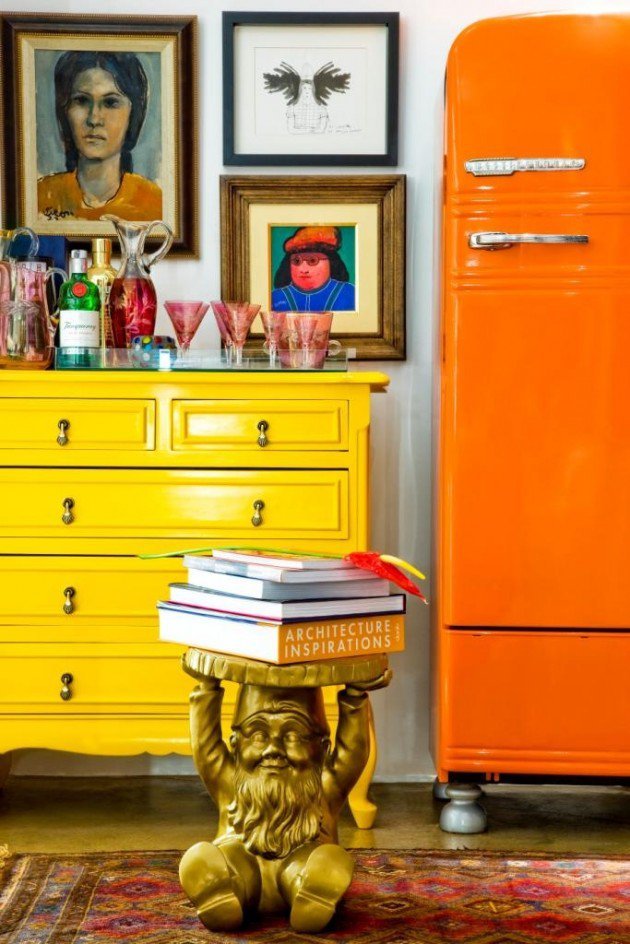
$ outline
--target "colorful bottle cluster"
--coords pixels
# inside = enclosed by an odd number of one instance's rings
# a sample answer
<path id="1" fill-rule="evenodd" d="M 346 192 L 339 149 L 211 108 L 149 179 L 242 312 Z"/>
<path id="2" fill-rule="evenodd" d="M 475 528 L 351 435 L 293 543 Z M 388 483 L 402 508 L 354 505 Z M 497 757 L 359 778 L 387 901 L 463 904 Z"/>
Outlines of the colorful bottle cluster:
<path id="1" fill-rule="evenodd" d="M 60 321 L 59 345 L 64 351 L 64 362 L 72 361 L 76 352 L 77 365 L 89 362 L 93 352 L 109 347 L 129 348 L 136 336 L 152 336 L 155 326 L 157 306 L 156 292 L 150 276 L 150 268 L 169 251 L 173 237 L 170 229 L 164 222 L 134 223 L 106 214 L 103 219 L 112 222 L 116 228 L 121 250 L 121 265 L 117 272 L 111 267 L 111 243 L 109 239 L 94 239 L 92 247 L 92 265 L 88 268 L 87 252 L 83 250 L 71 250 L 70 277 L 62 286 L 59 299 Z M 155 227 L 162 231 L 163 241 L 157 250 L 151 253 L 144 253 L 145 239 Z"/>
<path id="2" fill-rule="evenodd" d="M 92 245 L 92 265 L 88 266 L 88 254 L 86 250 L 74 249 L 70 254 L 69 277 L 61 286 L 58 299 L 59 317 L 59 348 L 63 350 L 66 363 L 87 364 L 94 353 L 113 344 L 109 306 L 109 295 L 115 272 L 110 263 L 111 253 L 111 242 L 106 239 L 95 239 Z"/>

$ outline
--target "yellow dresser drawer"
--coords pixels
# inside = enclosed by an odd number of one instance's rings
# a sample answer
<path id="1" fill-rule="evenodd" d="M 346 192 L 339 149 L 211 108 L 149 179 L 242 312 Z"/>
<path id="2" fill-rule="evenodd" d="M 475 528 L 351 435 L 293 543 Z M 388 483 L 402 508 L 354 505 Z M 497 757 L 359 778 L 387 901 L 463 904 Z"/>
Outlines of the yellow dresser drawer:
<path id="1" fill-rule="evenodd" d="M 190 693 L 198 683 L 181 669 L 181 656 L 186 647 L 161 642 L 154 644 L 102 645 L 56 643 L 32 645 L 0 643 L 0 710 L 4 712 L 19 711 L 57 711 L 69 714 L 104 711 L 124 712 L 131 707 L 151 713 L 169 709 L 187 714 Z M 237 693 L 237 686 L 227 681 L 222 713 L 225 726 L 224 735 L 229 730 Z M 328 687 L 323 691 L 329 719 L 334 723 L 337 715 L 336 688 Z"/>
<path id="2" fill-rule="evenodd" d="M 121 451 L 146 451 L 155 449 L 155 401 L 147 399 L 124 399 L 0 398 L 0 455 L 17 450 L 29 450 L 31 461 L 33 451 L 40 453 L 53 462 L 56 455 L 98 450 Z"/>
<path id="3" fill-rule="evenodd" d="M 0 556 L 0 641 L 132 641 L 155 641 L 157 637 L 156 600 L 167 598 L 169 582 L 185 580 L 185 571 L 180 559 L 142 561 L 135 558 L 60 556 L 54 557 Z"/>
<path id="4" fill-rule="evenodd" d="M 186 713 L 192 680 L 181 669 L 179 656 L 184 651 L 183 647 L 162 643 L 142 645 L 69 645 L 61 644 L 22 645 L 9 643 L 0 646 L 0 707 L 2 711 L 63 711 L 69 713 L 82 713 L 101 710 L 123 712 L 131 707 L 149 712 L 163 710 L 165 706 L 177 707 Z"/>
<path id="5" fill-rule="evenodd" d="M 182 470 L 112 470 L 50 469 L 43 473 L 36 469 L 0 469 L 0 487 L 3 496 L 0 532 L 2 538 L 54 537 L 60 539 L 59 552 L 72 554 L 72 540 L 76 537 L 152 539 L 156 538 L 205 540 L 214 536 L 237 541 L 256 538 L 300 538 L 308 535 L 323 539 L 339 539 L 348 536 L 348 470 L 220 471 Z"/>
<path id="6" fill-rule="evenodd" d="M 209 451 L 229 448 L 236 451 L 265 449 L 265 452 L 295 450 L 303 451 L 342 450 L 348 449 L 348 402 L 340 400 L 175 400 L 172 404 L 172 445 L 174 450 L 197 451 Z"/>

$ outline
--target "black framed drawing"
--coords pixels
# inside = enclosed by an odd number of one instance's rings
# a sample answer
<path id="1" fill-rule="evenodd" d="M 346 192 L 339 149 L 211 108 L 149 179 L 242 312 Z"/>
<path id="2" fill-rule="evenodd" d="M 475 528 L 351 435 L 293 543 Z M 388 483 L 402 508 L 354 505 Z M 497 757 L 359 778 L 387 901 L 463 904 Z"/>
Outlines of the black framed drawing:
<path id="1" fill-rule="evenodd" d="M 398 157 L 398 71 L 399 13 L 257 13 L 228 11 L 223 13 L 223 105 L 224 165 L 295 165 L 396 166 Z"/>
<path id="2" fill-rule="evenodd" d="M 83 241 L 92 237 L 114 235 L 113 225 L 100 217 L 108 212 L 132 220 L 164 220 L 174 232 L 173 253 L 198 257 L 198 202 L 196 53 L 196 18 L 192 16 L 133 16 L 78 14 L 1 14 L 3 137 L 2 150 L 3 226 L 28 225 L 41 235 L 59 235 Z"/>

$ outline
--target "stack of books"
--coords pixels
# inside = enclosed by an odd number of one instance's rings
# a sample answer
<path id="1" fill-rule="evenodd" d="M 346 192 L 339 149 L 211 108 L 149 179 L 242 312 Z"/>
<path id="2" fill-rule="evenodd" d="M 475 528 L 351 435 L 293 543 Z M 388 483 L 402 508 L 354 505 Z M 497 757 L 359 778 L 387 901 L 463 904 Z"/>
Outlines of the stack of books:
<path id="1" fill-rule="evenodd" d="M 341 559 L 218 549 L 208 556 L 186 555 L 183 563 L 188 569 L 188 582 L 170 584 L 170 600 L 158 602 L 161 639 L 225 654 L 245 657 L 278 665 L 400 651 L 404 650 L 404 625 L 405 597 L 402 593 L 391 594 L 388 581 Z"/>

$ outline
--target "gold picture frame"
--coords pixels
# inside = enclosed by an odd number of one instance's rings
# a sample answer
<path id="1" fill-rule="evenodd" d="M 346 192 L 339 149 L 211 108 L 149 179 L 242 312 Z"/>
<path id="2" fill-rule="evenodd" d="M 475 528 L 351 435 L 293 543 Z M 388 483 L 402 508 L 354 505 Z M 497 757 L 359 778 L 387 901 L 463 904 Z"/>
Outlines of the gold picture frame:
<path id="1" fill-rule="evenodd" d="M 60 235 L 82 241 L 98 236 L 114 236 L 113 225 L 99 217 L 108 213 L 135 220 L 163 219 L 174 232 L 173 253 L 195 258 L 199 255 L 198 214 L 196 51 L 196 16 L 121 16 L 6 13 L 0 16 L 0 37 L 3 53 L 2 88 L 2 151 L 3 227 L 29 226 L 42 236 Z M 116 114 L 119 126 L 108 124 Z"/>
<path id="2" fill-rule="evenodd" d="M 273 273 L 275 268 L 273 240 L 312 227 L 351 234 L 353 242 L 350 262 L 356 289 L 355 309 L 335 312 L 332 335 L 356 360 L 405 360 L 405 175 L 327 176 L 221 176 L 221 292 L 224 299 L 260 303 L 263 309 L 271 308 L 278 292 L 274 289 Z M 259 346 L 263 339 L 258 318 L 254 325 L 249 346 Z M 292 245 L 290 236 L 283 242 Z"/>

